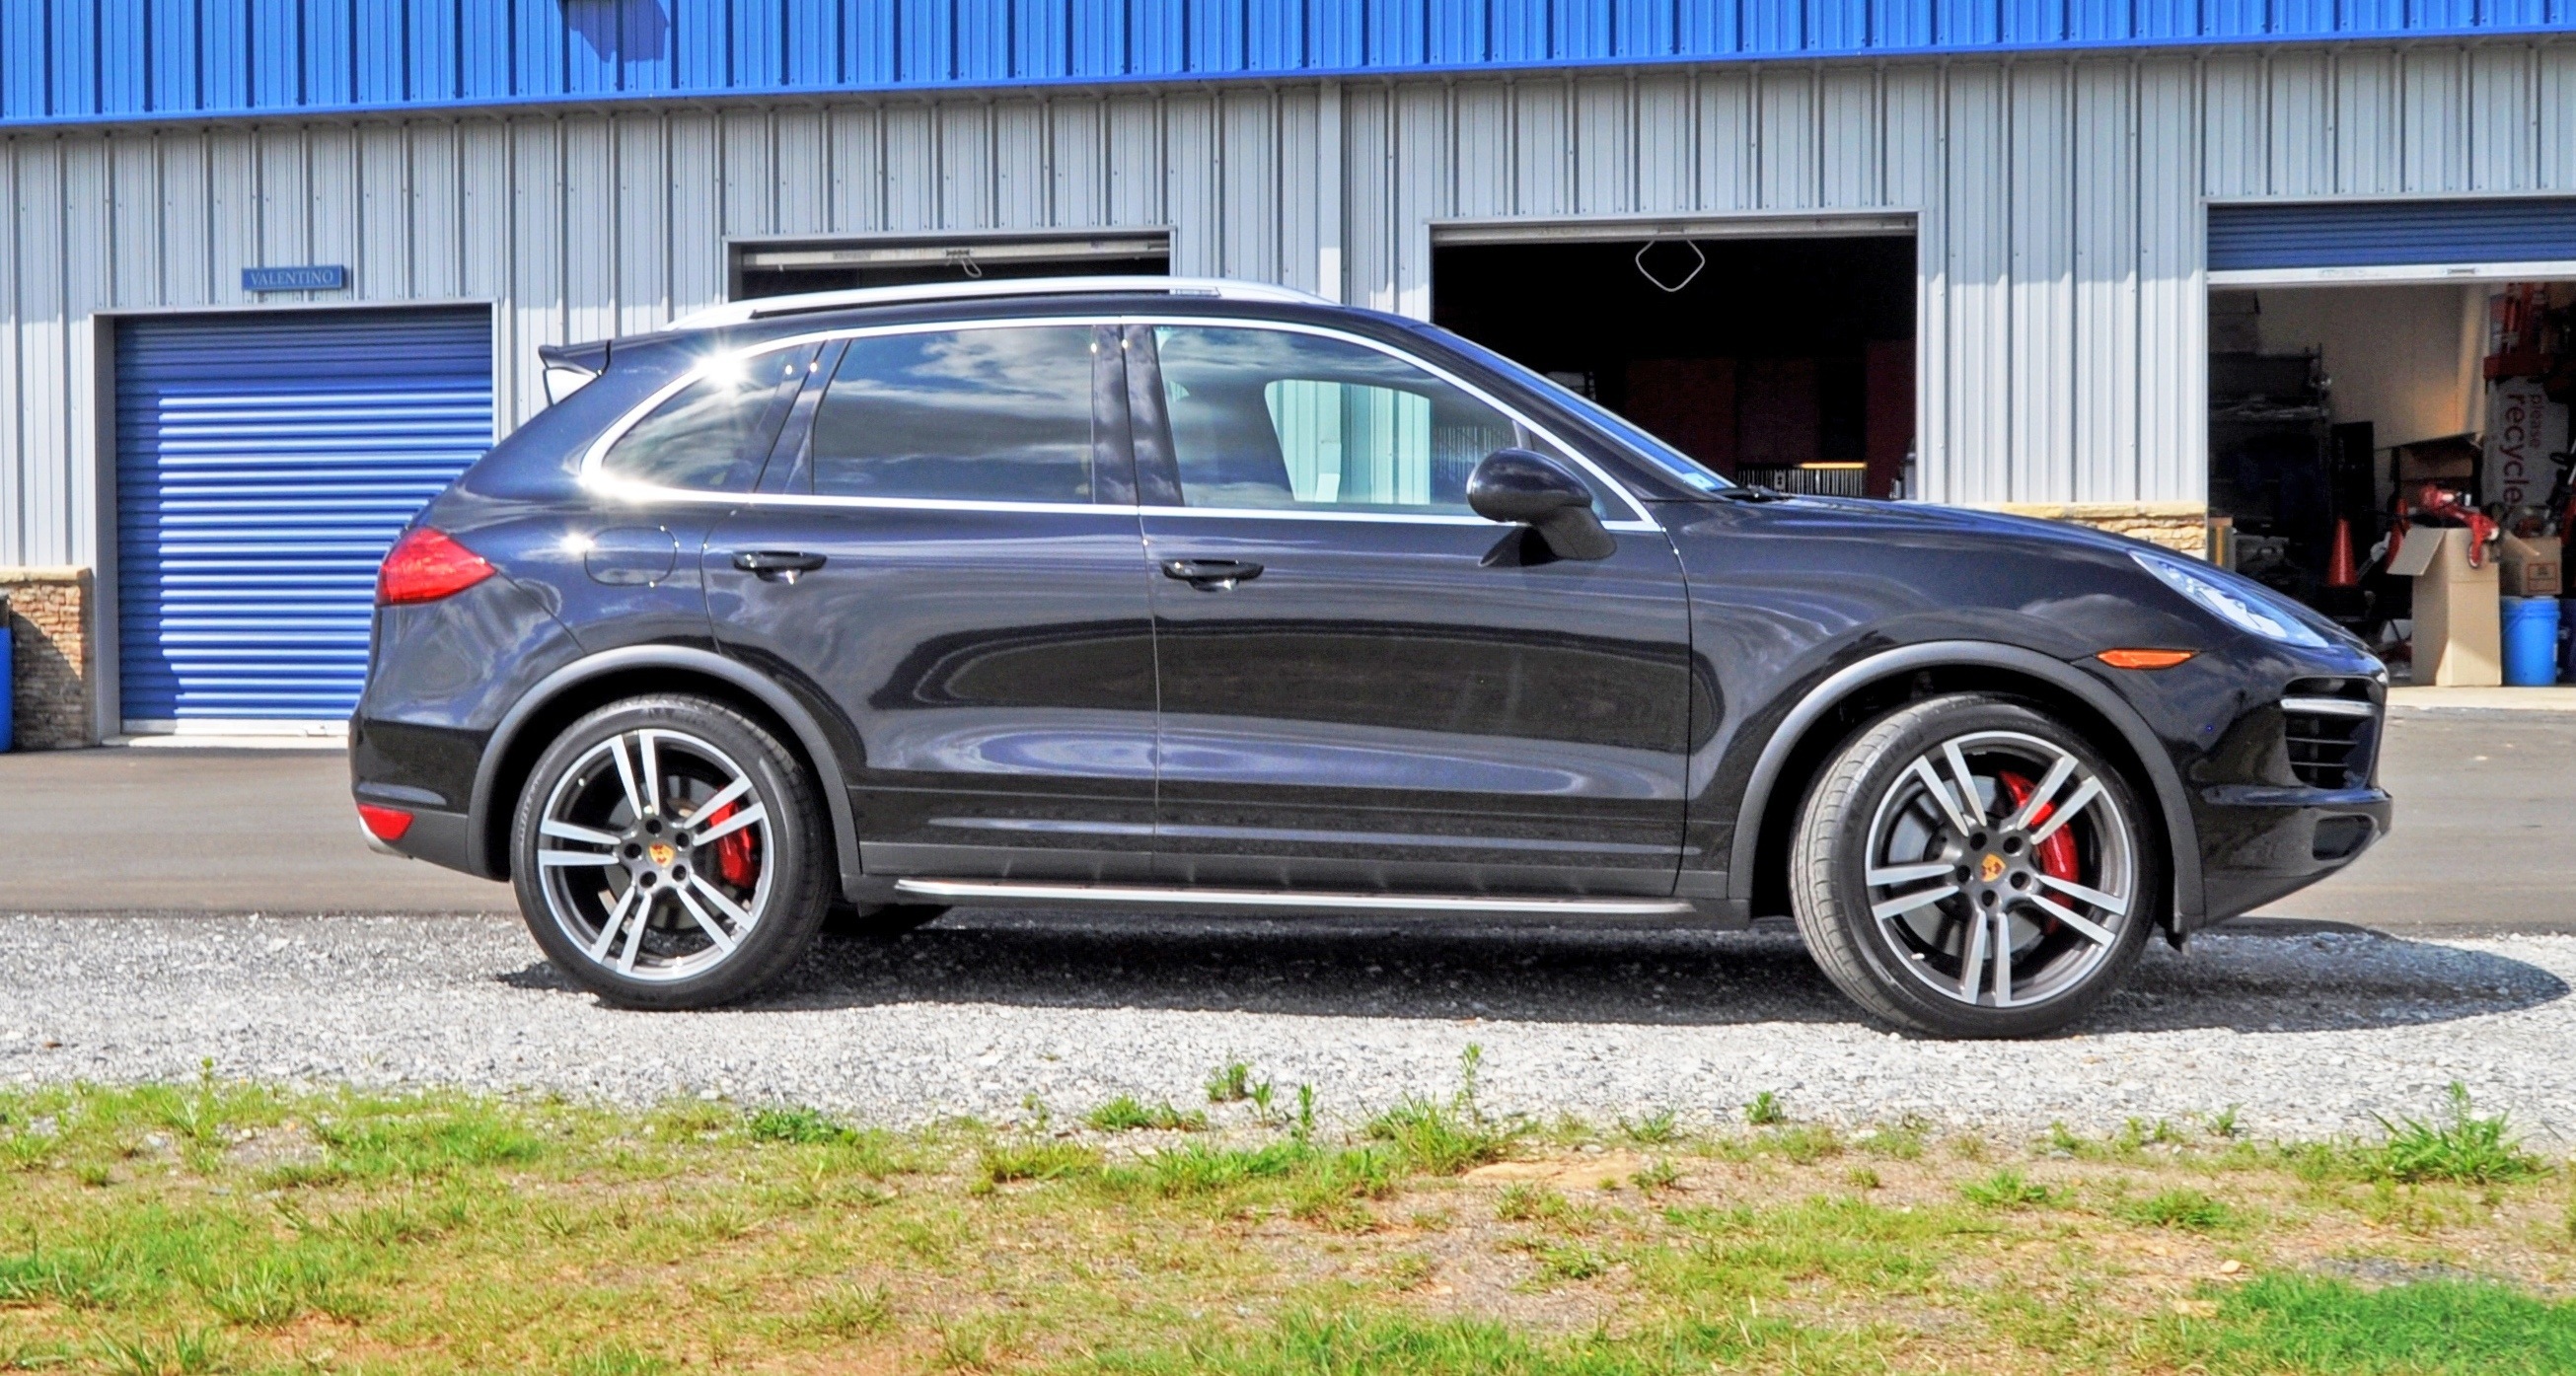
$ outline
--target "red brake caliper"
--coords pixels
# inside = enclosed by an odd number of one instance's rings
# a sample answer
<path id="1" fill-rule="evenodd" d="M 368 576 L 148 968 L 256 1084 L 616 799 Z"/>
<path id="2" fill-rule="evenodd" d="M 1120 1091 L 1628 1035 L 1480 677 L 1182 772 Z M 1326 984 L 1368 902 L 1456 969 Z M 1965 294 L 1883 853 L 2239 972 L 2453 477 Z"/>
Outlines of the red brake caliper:
<path id="1" fill-rule="evenodd" d="M 740 887 L 751 887 L 756 879 L 754 836 L 751 828 L 746 827 L 719 838 L 715 842 L 717 872 L 727 883 Z M 731 817 L 739 809 L 737 804 L 729 802 L 703 819 L 703 827 L 711 828 Z"/>
<path id="2" fill-rule="evenodd" d="M 2050 877 L 2070 882 L 2077 881 L 2077 853 L 2073 838 L 2066 829 L 2062 828 L 2035 847 L 2034 852 L 2042 870 Z M 2009 796 L 2016 811 L 2026 803 L 2034 786 L 2030 780 L 2013 773 L 1999 771 L 1997 778 Z M 2051 813 L 2053 805 L 2044 805 L 2031 816 L 2030 825 L 2036 829 Z"/>

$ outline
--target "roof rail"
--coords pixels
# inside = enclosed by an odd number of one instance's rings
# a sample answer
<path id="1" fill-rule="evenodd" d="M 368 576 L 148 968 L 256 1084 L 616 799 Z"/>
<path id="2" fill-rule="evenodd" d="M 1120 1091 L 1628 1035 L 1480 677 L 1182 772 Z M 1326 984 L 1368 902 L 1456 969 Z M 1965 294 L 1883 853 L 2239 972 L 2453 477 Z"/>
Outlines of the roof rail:
<path id="1" fill-rule="evenodd" d="M 1229 279 L 1134 275 L 993 279 L 839 290 L 747 299 L 695 311 L 674 319 L 668 328 L 678 330 L 731 325 L 769 317 L 821 311 L 944 300 L 1043 295 L 1108 294 L 1157 294 L 1285 303 L 1330 304 L 1319 296 L 1290 287 Z"/>

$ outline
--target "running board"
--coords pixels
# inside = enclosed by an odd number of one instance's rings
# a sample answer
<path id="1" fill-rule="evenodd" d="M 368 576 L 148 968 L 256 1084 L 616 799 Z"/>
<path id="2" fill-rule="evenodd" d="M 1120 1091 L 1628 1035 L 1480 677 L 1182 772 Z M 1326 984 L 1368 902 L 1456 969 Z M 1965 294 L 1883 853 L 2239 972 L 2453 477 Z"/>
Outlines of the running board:
<path id="1" fill-rule="evenodd" d="M 1401 911 L 1415 912 L 1549 914 L 1572 916 L 1660 916 L 1694 912 L 1693 905 L 1681 900 L 1279 892 L 1169 887 L 922 879 L 904 878 L 893 885 L 899 894 L 912 898 L 954 901 L 999 900 L 1035 903 L 1132 904 L 1255 909 Z"/>

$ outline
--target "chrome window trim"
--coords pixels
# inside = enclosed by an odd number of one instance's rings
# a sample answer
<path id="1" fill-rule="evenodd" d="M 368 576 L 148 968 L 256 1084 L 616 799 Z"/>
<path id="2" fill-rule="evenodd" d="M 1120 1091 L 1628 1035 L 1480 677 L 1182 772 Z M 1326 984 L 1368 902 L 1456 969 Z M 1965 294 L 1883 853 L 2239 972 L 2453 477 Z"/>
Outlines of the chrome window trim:
<path id="1" fill-rule="evenodd" d="M 604 459 L 627 432 L 674 395 L 707 376 L 721 364 L 795 347 L 859 338 L 976 329 L 1158 325 L 1265 329 L 1328 338 L 1365 347 L 1410 365 L 1470 395 L 1554 447 L 1628 507 L 1629 517 L 1603 521 L 1606 529 L 1641 533 L 1661 530 L 1634 494 L 1556 433 L 1453 372 L 1384 343 L 1342 330 L 1300 322 L 1231 317 L 1137 314 L 1086 314 L 902 323 L 805 332 L 710 356 L 638 403 L 590 444 L 577 471 L 577 481 L 587 489 L 639 501 L 715 502 L 749 507 L 784 506 L 943 510 L 1046 511 L 1118 511 L 1205 516 L 1223 519 L 1324 520 L 1487 526 L 1499 524 L 1473 514 L 1334 511 L 1328 509 L 1200 507 L 1158 504 L 1144 506 L 740 492 L 679 488 L 624 478 L 602 471 Z"/>
<path id="2" fill-rule="evenodd" d="M 1407 513 L 1248 508 L 1196 508 L 1162 505 L 1020 502 L 997 500 L 837 496 L 767 493 L 727 493 L 667 487 L 606 476 L 591 483 L 593 490 L 625 499 L 677 505 L 718 505 L 743 509 L 783 508 L 869 510 L 918 510 L 1183 516 L 1222 519 L 1278 519 L 1499 528 L 1500 524 L 1472 514 L 1440 513 L 1413 515 Z M 1613 532 L 1660 533 L 1663 528 L 1650 520 L 1605 520 L 1604 528 Z"/>

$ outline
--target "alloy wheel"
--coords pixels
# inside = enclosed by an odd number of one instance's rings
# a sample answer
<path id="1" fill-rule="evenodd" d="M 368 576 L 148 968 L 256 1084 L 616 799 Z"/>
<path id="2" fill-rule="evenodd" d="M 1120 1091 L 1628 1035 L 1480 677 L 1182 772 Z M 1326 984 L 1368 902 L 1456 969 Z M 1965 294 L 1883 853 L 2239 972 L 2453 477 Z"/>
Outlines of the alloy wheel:
<path id="1" fill-rule="evenodd" d="M 616 733 L 590 747 L 562 772 L 543 806 L 536 859 L 551 920 L 588 960 L 628 978 L 656 982 L 688 979 L 724 962 L 752 931 L 769 904 L 775 850 L 771 820 L 748 772 L 722 750 L 696 734 L 649 726 Z"/>
<path id="2" fill-rule="evenodd" d="M 1957 1004 L 2001 1009 L 2041 1002 L 2081 984 L 2116 951 L 2129 924 L 2138 919 L 2139 863 L 2118 797 L 2088 765 L 2057 744 L 2020 731 L 1981 731 L 1949 738 L 1919 755 L 1888 786 L 1869 824 L 1865 876 L 1871 925 L 1899 966 L 1930 992 Z"/>

